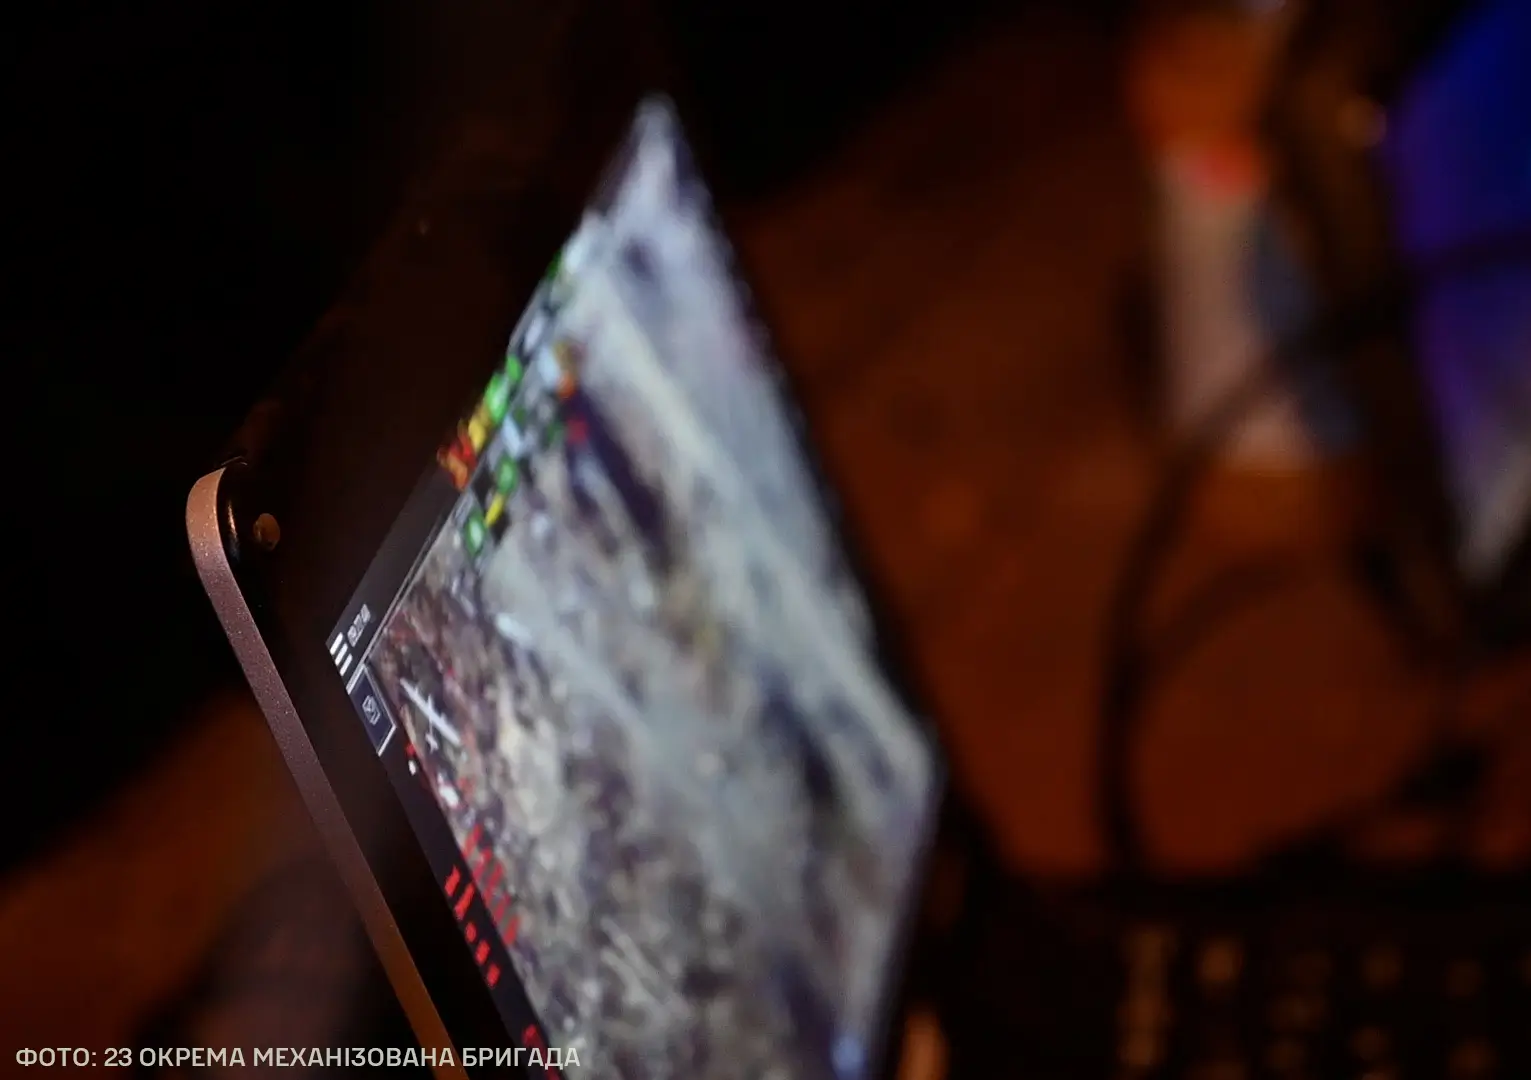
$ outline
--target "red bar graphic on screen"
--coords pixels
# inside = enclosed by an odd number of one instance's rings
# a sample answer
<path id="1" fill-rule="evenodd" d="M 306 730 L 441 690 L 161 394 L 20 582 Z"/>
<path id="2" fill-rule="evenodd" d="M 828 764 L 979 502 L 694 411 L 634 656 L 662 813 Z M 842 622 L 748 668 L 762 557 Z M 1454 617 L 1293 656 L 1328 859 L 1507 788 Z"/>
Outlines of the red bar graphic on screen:
<path id="1" fill-rule="evenodd" d="M 467 885 L 457 902 L 454 909 L 454 913 L 459 921 L 465 918 L 469 905 L 475 894 L 475 885 L 470 881 Z"/>

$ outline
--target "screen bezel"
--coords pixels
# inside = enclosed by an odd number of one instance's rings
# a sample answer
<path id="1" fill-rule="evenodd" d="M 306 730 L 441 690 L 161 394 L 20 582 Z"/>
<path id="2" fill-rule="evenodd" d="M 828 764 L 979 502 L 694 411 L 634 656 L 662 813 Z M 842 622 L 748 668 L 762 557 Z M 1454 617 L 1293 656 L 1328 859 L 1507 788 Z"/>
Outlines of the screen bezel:
<path id="1" fill-rule="evenodd" d="M 1450 496 L 1449 461 L 1430 403 L 1431 391 L 1409 317 L 1412 270 L 1396 242 L 1388 190 L 1371 142 L 1339 121 L 1359 102 L 1374 102 L 1386 112 L 1407 93 L 1414 73 L 1429 65 L 1482 6 L 1481 0 L 1435 0 L 1414 7 L 1406 19 L 1382 3 L 1314 6 L 1296 36 L 1273 95 L 1266 123 L 1277 155 L 1278 198 L 1301 243 L 1326 313 L 1358 311 L 1387 320 L 1337 361 L 1342 383 L 1362 415 L 1370 457 L 1376 462 L 1388 535 L 1414 583 L 1415 599 L 1453 634 L 1489 650 L 1512 645 L 1530 636 L 1531 514 L 1508 546 L 1497 571 L 1476 579 L 1467 573 L 1459 555 L 1466 511 Z"/>
<path id="2" fill-rule="evenodd" d="M 553 103 L 541 147 L 514 140 L 515 101 L 503 98 L 498 115 L 471 115 L 443 164 L 406 208 L 352 290 L 298 357 L 281 404 L 287 417 L 242 484 L 240 516 L 270 513 L 280 522 L 281 542 L 240 562 L 236 577 L 317 758 L 456 1045 L 503 1045 L 507 1035 L 413 830 L 325 649 L 331 630 L 453 425 L 478 396 L 543 273 L 575 225 L 600 176 L 623 140 L 640 101 L 655 88 L 677 93 L 623 56 L 612 56 L 597 86 L 585 86 L 575 105 Z M 881 1036 L 868 1048 L 870 1077 L 893 1068 L 910 942 L 945 792 L 945 763 L 899 642 L 894 639 L 853 527 L 826 482 L 821 459 L 799 439 L 855 573 L 869 592 L 880 663 L 920 724 L 934 765 L 930 828 L 890 970 Z M 777 370 L 788 406 L 800 404 L 789 375 Z M 621 35 L 605 35 L 601 44 L 620 54 Z M 579 40 L 582 63 L 591 63 L 591 41 Z M 705 176 L 706 146 L 694 146 Z"/>

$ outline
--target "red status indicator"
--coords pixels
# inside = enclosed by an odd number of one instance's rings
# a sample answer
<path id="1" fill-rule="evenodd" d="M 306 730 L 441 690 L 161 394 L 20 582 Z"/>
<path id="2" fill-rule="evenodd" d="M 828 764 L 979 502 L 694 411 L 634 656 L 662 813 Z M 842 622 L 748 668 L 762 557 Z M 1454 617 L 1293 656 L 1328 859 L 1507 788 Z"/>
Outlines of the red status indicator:
<path id="1" fill-rule="evenodd" d="M 454 916 L 462 924 L 465 941 L 473 950 L 474 958 L 490 988 L 495 988 L 501 977 L 501 968 L 490 960 L 491 944 L 476 920 L 469 920 L 469 912 L 476 896 L 484 908 L 492 907 L 490 925 L 496 929 L 507 948 L 515 941 L 519 928 L 519 918 L 511 909 L 512 895 L 506 883 L 504 867 L 494 856 L 490 846 L 482 843 L 483 831 L 481 824 L 475 824 L 462 846 L 463 863 L 452 868 L 443 882 L 444 893 L 453 903 Z M 548 1076 L 560 1075 L 550 1070 Z"/>
<path id="2" fill-rule="evenodd" d="M 454 914 L 460 922 L 465 918 L 470 904 L 476 893 L 475 884 L 470 881 L 466 886 L 462 894 L 458 899 L 454 908 Z"/>

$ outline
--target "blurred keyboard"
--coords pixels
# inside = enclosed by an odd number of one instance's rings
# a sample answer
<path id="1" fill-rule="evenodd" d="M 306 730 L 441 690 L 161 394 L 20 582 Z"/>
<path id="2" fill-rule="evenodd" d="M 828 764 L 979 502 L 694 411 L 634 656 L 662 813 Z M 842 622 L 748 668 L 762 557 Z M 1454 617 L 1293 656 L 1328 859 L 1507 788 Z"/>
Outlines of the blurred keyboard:
<path id="1" fill-rule="evenodd" d="M 1047 1080 L 1531 1080 L 1531 888 L 1525 880 L 1442 879 L 1302 889 L 1216 884 L 1048 895 L 1015 891 L 989 900 L 969 928 L 965 963 L 947 973 L 953 987 L 943 1020 L 952 1050 L 952 1078 L 1009 1076 Z"/>

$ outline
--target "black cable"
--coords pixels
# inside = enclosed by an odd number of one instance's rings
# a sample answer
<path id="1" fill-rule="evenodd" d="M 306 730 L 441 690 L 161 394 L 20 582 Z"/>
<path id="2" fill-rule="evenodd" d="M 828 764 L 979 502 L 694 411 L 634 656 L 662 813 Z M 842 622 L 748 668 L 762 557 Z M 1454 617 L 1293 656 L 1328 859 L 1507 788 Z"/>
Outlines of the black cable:
<path id="1" fill-rule="evenodd" d="M 1161 682 L 1176 669 L 1214 632 L 1236 613 L 1248 609 L 1267 597 L 1289 591 L 1311 568 L 1302 561 L 1284 554 L 1255 556 L 1221 570 L 1183 604 L 1181 612 L 1156 633 L 1157 641 L 1142 645 L 1145 668 L 1153 673 L 1155 683 Z"/>
<path id="2" fill-rule="evenodd" d="M 1483 788 L 1492 771 L 1496 752 L 1516 734 L 1525 732 L 1525 719 L 1531 716 L 1531 691 L 1518 695 L 1488 729 L 1465 733 L 1456 730 L 1462 702 L 1480 672 L 1480 656 L 1464 651 L 1448 661 L 1442 680 L 1441 695 L 1431 737 L 1412 768 L 1360 806 L 1347 807 L 1308 828 L 1299 840 L 1265 856 L 1263 867 L 1268 872 L 1303 871 L 1347 861 L 1355 837 L 1392 815 L 1427 815 L 1444 827 L 1431 862 L 1439 869 L 1460 870 L 1467 868 L 1471 843 L 1481 819 Z"/>
<path id="3" fill-rule="evenodd" d="M 1334 314 L 1279 344 L 1257 368 L 1229 392 L 1172 454 L 1144 518 L 1128 547 L 1107 609 L 1103 677 L 1099 707 L 1100 731 L 1099 816 L 1110 867 L 1129 876 L 1143 871 L 1146 853 L 1131 788 L 1137 729 L 1146 695 L 1164 660 L 1178 658 L 1189 647 L 1185 640 L 1152 652 L 1143 644 L 1140 620 L 1166 561 L 1175 549 L 1193 501 L 1222 448 L 1252 412 L 1309 374 L 1324 374 L 1329 356 L 1342 355 L 1405 327 L 1411 299 L 1424 286 L 1531 261 L 1531 234 L 1523 231 L 1473 242 L 1432 256 L 1408 281 L 1392 283 L 1359 302 L 1337 306 Z M 1179 635 L 1204 633 L 1210 621 L 1250 595 L 1261 593 L 1269 584 L 1255 579 L 1278 571 L 1267 566 L 1240 584 L 1227 580 L 1201 598 L 1196 609 L 1181 621 Z M 1404 786 L 1440 765 L 1449 766 L 1458 748 L 1436 740 L 1423 768 L 1406 779 Z M 1446 656 L 1448 667 L 1463 662 L 1460 655 Z"/>
<path id="4" fill-rule="evenodd" d="M 1130 875 L 1142 868 L 1145 852 L 1130 791 L 1137 722 L 1153 663 L 1140 642 L 1139 621 L 1166 560 L 1174 550 L 1191 503 L 1219 451 L 1250 413 L 1285 387 L 1293 365 L 1268 363 L 1259 365 L 1212 410 L 1170 460 L 1143 521 L 1129 545 L 1107 610 L 1104 683 L 1100 705 L 1101 738 L 1100 814 L 1110 865 Z M 1304 334 L 1278 351 L 1280 355 L 1298 358 L 1314 355 L 1314 347 L 1343 336 L 1325 329 Z"/>

